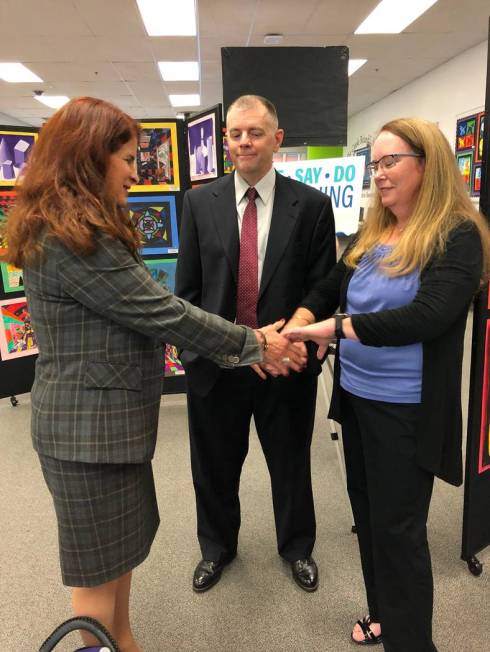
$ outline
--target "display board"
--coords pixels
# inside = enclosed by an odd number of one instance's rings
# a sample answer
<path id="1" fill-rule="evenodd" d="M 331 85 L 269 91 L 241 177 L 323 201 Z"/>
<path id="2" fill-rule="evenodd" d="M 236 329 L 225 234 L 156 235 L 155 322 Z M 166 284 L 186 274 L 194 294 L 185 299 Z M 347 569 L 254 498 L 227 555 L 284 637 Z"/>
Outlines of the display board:
<path id="1" fill-rule="evenodd" d="M 349 50 L 345 46 L 325 47 L 226 47 L 221 49 L 224 106 L 225 112 L 232 102 L 242 95 L 249 94 L 261 95 L 272 101 L 277 108 L 280 127 L 285 130 L 284 146 L 321 145 L 346 145 L 347 139 L 348 66 Z"/>
<path id="2" fill-rule="evenodd" d="M 469 569 L 476 575 L 481 573 L 482 567 L 475 555 L 490 544 L 490 357 L 490 301 L 488 285 L 476 301 L 474 311 L 471 370 L 464 501 L 462 548 L 462 559 L 468 562 Z M 490 223 L 490 176 L 489 161 L 490 149 L 488 120 L 483 122 L 483 132 L 481 132 L 482 120 L 474 122 L 477 138 L 482 139 L 481 148 L 475 135 L 475 150 L 481 151 L 480 209 Z M 490 50 L 487 65 L 486 108 L 485 114 L 489 116 L 490 106 Z"/>
<path id="3" fill-rule="evenodd" d="M 140 253 L 153 278 L 173 292 L 176 258 L 178 254 L 180 219 L 184 192 L 190 185 L 185 123 L 181 120 L 161 118 L 139 121 L 140 131 L 137 158 L 139 182 L 131 188 L 128 203 L 130 215 L 140 234 L 141 246 Z M 163 394 L 185 392 L 185 384 L 184 371 L 174 346 L 166 345 L 165 351 L 162 351 L 162 363 L 165 367 L 165 378 L 163 388 Z"/>
<path id="4" fill-rule="evenodd" d="M 0 234 L 0 398 L 26 393 L 30 391 L 34 378 L 35 361 L 38 353 L 36 337 L 32 327 L 23 287 L 22 272 L 5 261 L 9 243 Z M 38 135 L 38 128 L 0 126 L 0 222 L 4 222 L 15 203 L 15 185 L 21 178 L 23 169 Z"/>

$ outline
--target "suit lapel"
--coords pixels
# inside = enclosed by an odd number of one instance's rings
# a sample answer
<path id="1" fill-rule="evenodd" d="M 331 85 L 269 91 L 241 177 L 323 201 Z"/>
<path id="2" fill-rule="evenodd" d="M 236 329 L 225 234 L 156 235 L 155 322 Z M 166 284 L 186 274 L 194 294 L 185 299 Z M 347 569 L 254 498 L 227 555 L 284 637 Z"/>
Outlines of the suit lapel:
<path id="1" fill-rule="evenodd" d="M 296 222 L 298 218 L 299 204 L 298 198 L 292 189 L 289 180 L 276 172 L 276 183 L 272 216 L 259 292 L 259 299 L 260 299 L 268 285 L 282 257 L 287 246 Z"/>
<path id="2" fill-rule="evenodd" d="M 225 254 L 228 260 L 233 278 L 237 282 L 239 251 L 239 236 L 234 183 L 234 175 L 232 174 L 224 178 L 222 183 L 217 188 L 213 189 L 213 200 L 212 204 L 213 218 L 214 223 L 222 244 Z"/>

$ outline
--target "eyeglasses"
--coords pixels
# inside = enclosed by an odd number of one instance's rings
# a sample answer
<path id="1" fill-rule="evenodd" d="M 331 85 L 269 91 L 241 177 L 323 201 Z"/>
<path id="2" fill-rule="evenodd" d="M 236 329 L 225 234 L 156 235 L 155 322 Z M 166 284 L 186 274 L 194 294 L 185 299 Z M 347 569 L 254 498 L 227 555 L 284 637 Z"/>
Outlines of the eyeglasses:
<path id="1" fill-rule="evenodd" d="M 424 158 L 424 154 L 410 153 L 392 153 L 384 156 L 377 160 L 374 160 L 367 164 L 366 168 L 372 176 L 377 172 L 379 167 L 384 170 L 385 169 L 389 169 L 395 166 L 399 162 L 400 158 L 407 157 Z"/>

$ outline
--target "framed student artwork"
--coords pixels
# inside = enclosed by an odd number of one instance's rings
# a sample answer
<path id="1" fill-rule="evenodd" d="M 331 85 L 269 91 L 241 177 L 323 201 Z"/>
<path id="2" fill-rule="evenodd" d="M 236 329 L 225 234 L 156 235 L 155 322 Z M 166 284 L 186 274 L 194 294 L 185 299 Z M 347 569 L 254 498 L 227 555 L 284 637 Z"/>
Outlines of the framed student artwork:
<path id="1" fill-rule="evenodd" d="M 31 321 L 27 306 L 26 297 L 21 298 L 5 300 L 0 301 L 0 356 L 3 361 L 11 360 L 20 357 L 37 354 L 38 350 L 36 338 L 32 328 Z"/>
<path id="2" fill-rule="evenodd" d="M 0 262 L 0 268 L 4 292 L 7 293 L 19 292 L 24 290 L 22 272 L 22 270 L 7 262 Z"/>
<path id="3" fill-rule="evenodd" d="M 483 153 L 484 132 L 485 126 L 485 112 L 480 112 L 477 117 L 476 139 L 474 161 L 476 163 L 482 163 Z"/>
<path id="4" fill-rule="evenodd" d="M 128 206 L 131 218 L 140 235 L 142 246 L 140 251 L 141 255 L 173 254 L 178 252 L 178 232 L 176 203 L 174 195 L 150 195 L 146 196 L 129 196 L 128 201 Z"/>
<path id="5" fill-rule="evenodd" d="M 477 115 L 470 115 L 457 120 L 456 133 L 456 144 L 455 148 L 456 152 L 473 148 L 475 147 L 476 139 Z"/>
<path id="6" fill-rule="evenodd" d="M 471 196 L 478 197 L 480 196 L 481 180 L 482 171 L 482 167 L 481 163 L 475 164 L 473 166 L 471 178 L 471 185 L 470 192 Z"/>
<path id="7" fill-rule="evenodd" d="M 456 158 L 459 170 L 463 177 L 466 186 L 469 192 L 470 191 L 471 177 L 472 172 L 473 152 L 472 151 L 468 152 L 463 152 L 456 154 Z"/>
<path id="8" fill-rule="evenodd" d="M 38 136 L 37 132 L 28 130 L 10 127 L 0 127 L 0 187 L 13 186 L 19 178 L 36 141 Z"/>
<path id="9" fill-rule="evenodd" d="M 147 192 L 176 191 L 180 190 L 179 156 L 177 130 L 177 122 L 167 122 L 145 121 L 139 123 L 140 127 L 137 156 L 137 170 L 139 178 L 139 183 L 131 187 L 130 192 Z"/>
<path id="10" fill-rule="evenodd" d="M 194 115 L 186 121 L 187 127 L 187 139 L 189 156 L 190 178 L 191 183 L 214 179 L 223 174 L 223 164 L 221 130 L 221 107 L 217 105 L 201 113 Z"/>
<path id="11" fill-rule="evenodd" d="M 171 377 L 183 375 L 186 374 L 178 356 L 177 348 L 174 345 L 166 344 L 165 353 L 165 370 L 164 374 L 166 378 Z"/>
<path id="12" fill-rule="evenodd" d="M 13 206 L 15 202 L 15 191 L 10 191 L 0 190 L 0 223 L 2 223 L 6 218 L 9 211 Z M 7 242 L 5 237 L 0 233 L 0 256 L 7 254 Z"/>
<path id="13" fill-rule="evenodd" d="M 171 259 L 145 259 L 144 261 L 153 279 L 173 293 L 175 290 L 175 279 L 177 258 L 173 258 Z"/>
<path id="14" fill-rule="evenodd" d="M 234 169 L 234 165 L 231 157 L 225 127 L 222 131 L 223 147 L 223 158 L 224 174 L 228 174 L 232 173 Z"/>

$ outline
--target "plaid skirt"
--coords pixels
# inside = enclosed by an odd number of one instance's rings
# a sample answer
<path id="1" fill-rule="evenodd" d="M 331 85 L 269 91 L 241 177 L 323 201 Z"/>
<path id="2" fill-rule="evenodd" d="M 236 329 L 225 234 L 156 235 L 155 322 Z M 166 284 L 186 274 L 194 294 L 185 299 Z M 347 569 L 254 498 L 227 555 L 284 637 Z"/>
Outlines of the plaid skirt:
<path id="1" fill-rule="evenodd" d="M 52 496 L 57 517 L 61 571 L 64 585 L 75 587 L 93 587 L 115 579 L 127 573 L 141 563 L 148 555 L 159 524 L 159 516 L 151 462 L 139 464 L 105 464 L 65 461 L 39 454 L 44 477 Z"/>

